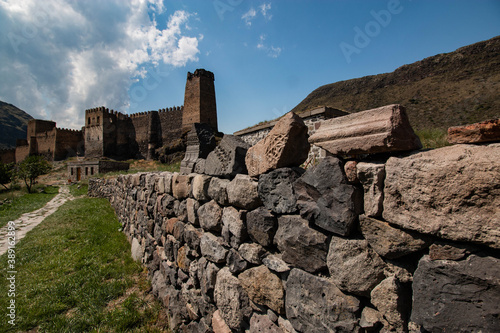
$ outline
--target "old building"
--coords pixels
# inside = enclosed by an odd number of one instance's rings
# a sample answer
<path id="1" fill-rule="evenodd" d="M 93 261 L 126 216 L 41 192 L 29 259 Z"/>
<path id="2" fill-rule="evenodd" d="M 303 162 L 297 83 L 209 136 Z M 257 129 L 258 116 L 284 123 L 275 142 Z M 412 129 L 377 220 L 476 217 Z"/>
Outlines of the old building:
<path id="1" fill-rule="evenodd" d="M 68 162 L 68 181 L 75 182 L 92 177 L 98 174 L 108 173 L 113 171 L 128 170 L 129 168 L 129 164 L 125 162 L 114 161 L 110 160 L 106 160 L 100 159 L 102 160 L 80 161 Z"/>

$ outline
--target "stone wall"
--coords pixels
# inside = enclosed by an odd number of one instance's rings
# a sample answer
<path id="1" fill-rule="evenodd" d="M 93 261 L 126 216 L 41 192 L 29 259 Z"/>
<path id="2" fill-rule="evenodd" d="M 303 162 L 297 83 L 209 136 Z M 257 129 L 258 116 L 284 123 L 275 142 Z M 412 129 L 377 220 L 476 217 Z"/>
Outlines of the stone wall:
<path id="1" fill-rule="evenodd" d="M 312 332 L 417 332 L 500 331 L 500 143 L 479 145 L 457 145 L 429 151 L 372 155 L 367 159 L 350 160 L 329 156 L 307 170 L 296 168 L 280 168 L 253 178 L 240 174 L 227 179 L 197 174 L 182 175 L 175 173 L 142 173 L 89 181 L 89 196 L 109 198 L 131 244 L 133 257 L 147 265 L 152 282 L 153 292 L 168 308 L 171 324 L 188 332 Z"/>

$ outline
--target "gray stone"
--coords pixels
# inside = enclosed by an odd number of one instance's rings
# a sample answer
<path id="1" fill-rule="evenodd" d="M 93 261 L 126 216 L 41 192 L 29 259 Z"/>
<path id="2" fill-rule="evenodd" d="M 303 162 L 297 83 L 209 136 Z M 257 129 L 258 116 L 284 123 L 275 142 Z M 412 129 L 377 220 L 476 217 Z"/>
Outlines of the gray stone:
<path id="1" fill-rule="evenodd" d="M 199 202 L 198 201 L 191 198 L 186 199 L 186 206 L 187 220 L 194 225 L 199 225 L 198 210 L 200 206 Z"/>
<path id="2" fill-rule="evenodd" d="M 214 131 L 208 124 L 202 123 L 195 123 L 187 134 L 186 151 L 184 158 L 181 162 L 180 169 L 180 174 L 188 174 L 194 171 L 195 164 L 199 158 L 205 159 L 210 152 L 214 149 L 216 145 Z"/>
<path id="3" fill-rule="evenodd" d="M 414 132 L 410 124 L 404 107 L 398 104 L 394 104 L 360 112 L 352 113 L 345 116 L 329 119 L 321 122 L 320 126 L 313 135 L 309 138 L 309 142 L 326 150 L 333 155 L 346 155 L 369 154 L 398 151 L 416 150 L 422 147 L 421 143 L 418 137 Z"/>
<path id="4" fill-rule="evenodd" d="M 206 295 L 212 292 L 215 286 L 216 279 L 219 268 L 215 264 L 211 262 L 206 260 L 207 259 L 203 257 L 198 260 L 198 267 L 197 276 L 199 280 L 201 292 Z"/>
<path id="5" fill-rule="evenodd" d="M 220 313 L 220 310 L 216 310 L 213 314 L 212 319 L 212 328 L 214 332 L 215 333 L 231 333 L 231 330 L 222 317 Z"/>
<path id="6" fill-rule="evenodd" d="M 263 264 L 267 266 L 270 270 L 280 273 L 289 272 L 290 268 L 286 263 L 286 262 L 281 259 L 281 256 L 272 254 L 269 254 L 262 260 Z"/>
<path id="7" fill-rule="evenodd" d="M 387 322 L 386 329 L 398 332 L 407 332 L 407 323 L 411 308 L 411 292 L 394 277 L 389 277 L 385 279 L 371 291 L 371 302 L 383 316 L 383 317 Z"/>
<path id="8" fill-rule="evenodd" d="M 287 317 L 295 329 L 301 332 L 358 332 L 359 328 L 357 322 L 356 312 L 359 310 L 359 300 L 355 297 L 346 295 L 339 290 L 332 282 L 325 278 L 315 276 L 298 269 L 293 269 L 288 277 L 286 289 L 286 299 L 285 304 Z"/>
<path id="9" fill-rule="evenodd" d="M 220 231 L 222 228 L 222 215 L 223 211 L 221 207 L 213 200 L 209 202 L 202 205 L 198 210 L 198 216 L 200 225 L 204 230 L 209 231 Z"/>
<path id="10" fill-rule="evenodd" d="M 156 180 L 156 190 L 158 194 L 164 194 L 162 193 L 172 194 L 172 182 L 173 174 L 169 172 L 161 172 Z"/>
<path id="11" fill-rule="evenodd" d="M 459 261 L 441 260 L 432 261 L 428 256 L 424 256 L 420 261 L 414 276 L 413 291 L 412 321 L 422 326 L 425 330 L 433 332 L 500 332 L 500 259 L 488 256 L 481 257 L 471 254 L 466 260 Z"/>
<path id="12" fill-rule="evenodd" d="M 308 128 L 304 123 L 302 119 L 293 112 L 289 112 L 278 120 L 271 131 L 265 137 L 252 147 L 248 149 L 245 160 L 249 175 L 256 176 L 277 168 L 298 166 L 303 163 L 307 159 L 310 147 L 308 140 Z"/>
<path id="13" fill-rule="evenodd" d="M 287 320 L 280 316 L 278 319 L 278 324 L 283 333 L 296 333 L 296 331 L 293 327 L 291 323 Z"/>
<path id="14" fill-rule="evenodd" d="M 228 250 L 222 246 L 222 242 L 214 235 L 210 233 L 204 233 L 200 240 L 200 246 L 201 254 L 207 259 L 215 263 L 221 263 L 225 262 L 226 257 Z"/>
<path id="15" fill-rule="evenodd" d="M 391 157 L 386 164 L 386 176 L 384 194 L 384 219 L 403 228 L 437 236 L 448 240 L 463 241 L 483 244 L 496 249 L 500 249 L 500 233 L 491 231 L 500 229 L 500 182 L 500 145 L 493 144 L 486 146 L 458 145 L 423 152 L 402 158 Z"/>
<path id="16" fill-rule="evenodd" d="M 260 265 L 262 263 L 262 259 L 261 259 L 265 252 L 265 250 L 259 244 L 253 243 L 244 243 L 239 247 L 238 251 L 241 256 L 246 260 L 251 263 L 256 265 Z"/>
<path id="17" fill-rule="evenodd" d="M 297 203 L 301 216 L 323 229 L 342 236 L 347 236 L 355 227 L 355 223 L 358 215 L 361 211 L 362 203 L 361 192 L 354 186 L 349 184 L 344 174 L 343 168 L 340 160 L 336 157 L 328 156 L 321 160 L 319 164 L 309 169 L 295 182 L 294 187 L 297 198 Z"/>
<path id="18" fill-rule="evenodd" d="M 212 177 L 208 188 L 208 193 L 209 197 L 216 201 L 219 204 L 224 206 L 229 204 L 229 203 L 226 190 L 227 186 L 230 182 L 230 180 L 226 179 L 216 178 L 218 177 Z"/>
<path id="19" fill-rule="evenodd" d="M 238 276 L 240 283 L 246 291 L 251 300 L 256 304 L 269 307 L 272 310 L 280 314 L 284 314 L 284 292 L 282 283 L 280 278 L 269 270 L 266 266 L 262 265 L 260 266 L 251 268 L 245 271 Z"/>
<path id="20" fill-rule="evenodd" d="M 188 175 L 181 175 L 177 173 L 173 173 L 172 184 L 172 190 L 173 196 L 177 199 L 181 200 L 186 198 L 189 196 L 190 192 L 190 183 L 191 177 Z"/>
<path id="21" fill-rule="evenodd" d="M 278 326 L 266 315 L 262 315 L 255 313 L 251 316 L 250 323 L 250 327 L 249 332 L 252 333 L 275 333 L 282 332 Z"/>
<path id="22" fill-rule="evenodd" d="M 226 260 L 226 265 L 229 269 L 231 273 L 236 274 L 237 274 L 243 271 L 247 268 L 248 262 L 242 258 L 238 251 L 234 249 L 230 249 L 227 255 Z"/>
<path id="23" fill-rule="evenodd" d="M 227 228 L 228 239 L 225 239 L 232 247 L 236 249 L 240 246 L 242 242 L 246 240 L 247 236 L 246 228 L 244 223 L 245 215 L 243 211 L 240 211 L 235 208 L 230 206 L 223 209 L 222 220 L 223 228 Z"/>
<path id="24" fill-rule="evenodd" d="M 293 187 L 293 183 L 300 177 L 303 172 L 303 169 L 280 168 L 261 175 L 259 178 L 258 187 L 258 194 L 267 209 L 279 214 L 289 214 L 293 213 L 297 210 L 295 193 Z"/>
<path id="25" fill-rule="evenodd" d="M 327 237 L 323 234 L 313 229 L 308 226 L 308 221 L 296 215 L 285 215 L 278 219 L 279 226 L 274 241 L 283 256 L 283 260 L 292 265 L 303 269 L 312 273 L 326 268 L 327 246 Z"/>
<path id="26" fill-rule="evenodd" d="M 245 165 L 245 156 L 249 147 L 247 143 L 237 136 L 225 134 L 219 144 L 207 157 L 205 163 L 205 174 L 223 177 L 235 177 L 237 174 L 248 173 Z"/>
<path id="27" fill-rule="evenodd" d="M 429 251 L 429 256 L 431 260 L 461 260 L 465 258 L 470 254 L 478 252 L 478 248 L 475 247 L 468 244 L 461 244 L 445 242 L 436 242 L 430 246 Z"/>
<path id="28" fill-rule="evenodd" d="M 131 250 L 131 255 L 134 260 L 140 262 L 144 254 L 144 251 L 136 237 L 132 239 Z"/>
<path id="29" fill-rule="evenodd" d="M 367 163 L 361 162 L 357 164 L 357 177 L 361 183 L 364 190 L 364 215 L 371 217 L 381 217 L 383 209 L 383 193 L 385 174 L 385 165 L 382 163 Z"/>
<path id="30" fill-rule="evenodd" d="M 271 246 L 273 243 L 273 239 L 275 234 L 277 230 L 277 221 L 274 215 L 270 213 L 271 212 L 262 206 L 256 209 L 251 211 L 247 213 L 246 218 L 246 224 L 249 237 L 255 242 L 259 243 L 263 246 Z"/>
<path id="31" fill-rule="evenodd" d="M 195 176 L 194 177 L 192 181 L 192 193 L 194 198 L 199 201 L 206 201 L 210 200 L 209 196 L 208 195 L 208 188 L 211 180 L 211 176 L 203 175 L 200 174 Z"/>
<path id="32" fill-rule="evenodd" d="M 374 309 L 369 307 L 365 307 L 362 312 L 359 324 L 361 328 L 368 329 L 368 331 L 373 331 L 383 326 L 387 327 L 388 325 L 387 321 L 384 319 L 382 314 L 378 311 Z"/>
<path id="33" fill-rule="evenodd" d="M 334 236 L 331 239 L 327 260 L 328 267 L 332 280 L 342 291 L 362 296 L 369 296 L 371 290 L 385 278 L 384 273 L 385 263 L 368 245 L 367 240 L 346 239 Z"/>
<path id="34" fill-rule="evenodd" d="M 381 256 L 390 259 L 398 258 L 427 248 L 431 243 L 430 238 L 419 234 L 418 233 L 396 228 L 386 222 L 361 215 L 359 218 L 361 231 L 364 237 L 375 251 Z"/>
<path id="35" fill-rule="evenodd" d="M 238 279 L 232 275 L 227 267 L 225 267 L 218 272 L 214 292 L 214 297 L 217 307 L 220 312 L 220 316 L 224 319 L 224 321 L 234 332 L 241 332 L 246 322 L 252 314 L 252 310 L 250 306 L 250 301 L 247 294 L 241 285 Z"/>
<path id="36" fill-rule="evenodd" d="M 195 251 L 199 251 L 200 245 L 200 241 L 203 234 L 203 230 L 195 228 L 194 226 L 190 224 L 186 224 L 184 230 L 184 240 L 186 243 L 190 248 L 191 249 Z"/>
<path id="37" fill-rule="evenodd" d="M 258 187 L 258 183 L 250 178 L 248 175 L 238 174 L 227 186 L 226 191 L 227 189 L 228 200 L 230 204 L 236 207 L 248 210 L 254 209 L 262 205 L 262 203 L 259 197 L 257 187 Z"/>

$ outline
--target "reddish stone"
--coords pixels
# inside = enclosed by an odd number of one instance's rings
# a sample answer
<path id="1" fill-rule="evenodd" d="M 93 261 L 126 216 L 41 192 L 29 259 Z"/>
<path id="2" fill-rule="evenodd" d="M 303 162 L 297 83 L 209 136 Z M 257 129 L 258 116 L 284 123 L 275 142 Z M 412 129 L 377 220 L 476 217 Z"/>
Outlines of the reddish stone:
<path id="1" fill-rule="evenodd" d="M 450 127 L 448 130 L 448 142 L 453 144 L 466 143 L 476 143 L 487 142 L 500 141 L 500 119 L 495 119 L 473 124 L 462 126 Z"/>

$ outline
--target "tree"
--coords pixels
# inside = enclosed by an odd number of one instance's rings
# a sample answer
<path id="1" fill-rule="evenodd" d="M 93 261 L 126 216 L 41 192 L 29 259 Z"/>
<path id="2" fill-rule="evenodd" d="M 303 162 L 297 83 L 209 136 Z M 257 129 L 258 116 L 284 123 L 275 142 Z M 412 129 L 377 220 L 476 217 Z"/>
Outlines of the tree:
<path id="1" fill-rule="evenodd" d="M 6 185 L 12 181 L 14 174 L 13 175 L 13 170 L 14 164 L 10 163 L 8 164 L 0 163 L 0 183 L 7 191 L 8 189 Z"/>
<path id="2" fill-rule="evenodd" d="M 50 164 L 41 156 L 29 156 L 22 162 L 18 165 L 17 172 L 17 176 L 25 182 L 28 192 L 31 193 L 32 187 L 35 183 L 36 178 L 40 176 L 49 172 L 52 168 Z"/>

